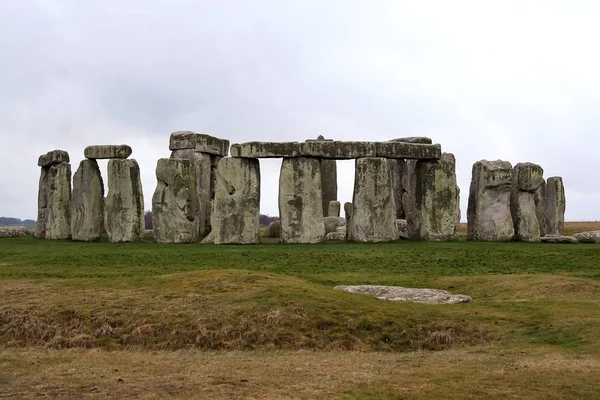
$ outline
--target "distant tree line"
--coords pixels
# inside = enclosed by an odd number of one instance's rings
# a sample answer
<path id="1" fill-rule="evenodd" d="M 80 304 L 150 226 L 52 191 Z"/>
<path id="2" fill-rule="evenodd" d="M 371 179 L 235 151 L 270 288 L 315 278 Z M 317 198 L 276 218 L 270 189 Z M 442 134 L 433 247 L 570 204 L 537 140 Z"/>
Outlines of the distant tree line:
<path id="1" fill-rule="evenodd" d="M 279 217 L 265 215 L 261 214 L 259 217 L 259 224 L 265 226 L 274 221 L 279 220 Z M 152 212 L 148 209 L 145 213 L 144 217 L 145 223 L 145 229 L 150 230 L 152 229 Z"/>
<path id="2" fill-rule="evenodd" d="M 6 217 L 0 217 L 0 226 L 35 226 L 36 222 L 35 220 L 28 219 L 24 220 L 18 219 L 20 218 Z"/>

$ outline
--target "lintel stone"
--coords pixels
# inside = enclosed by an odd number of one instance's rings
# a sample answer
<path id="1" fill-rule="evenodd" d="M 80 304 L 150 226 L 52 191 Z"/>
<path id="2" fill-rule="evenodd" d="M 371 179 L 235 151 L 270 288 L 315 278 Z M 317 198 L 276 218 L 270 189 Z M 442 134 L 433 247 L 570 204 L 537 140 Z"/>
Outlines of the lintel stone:
<path id="1" fill-rule="evenodd" d="M 299 153 L 300 156 L 306 156 L 333 159 L 349 159 L 367 157 L 374 157 L 376 153 L 376 147 L 374 142 L 348 141 L 308 141 L 300 144 Z"/>
<path id="2" fill-rule="evenodd" d="M 231 145 L 231 156 L 237 158 L 289 158 L 298 156 L 299 144 L 298 142 L 261 142 L 256 141 L 250 142 L 236 144 Z"/>
<path id="3" fill-rule="evenodd" d="M 84 153 L 85 158 L 90 159 L 127 159 L 132 153 L 132 148 L 127 145 L 93 145 L 85 148 Z"/>
<path id="4" fill-rule="evenodd" d="M 205 134 L 201 134 L 190 131 L 177 131 L 172 133 L 170 137 L 169 148 L 171 150 L 193 149 L 197 152 L 205 153 L 222 156 L 227 156 L 229 148 L 229 141 L 225 139 L 222 139 Z"/>
<path id="5" fill-rule="evenodd" d="M 61 150 L 54 150 L 42 155 L 38 159 L 38 166 L 43 167 L 48 167 L 59 164 L 63 162 L 69 163 L 70 161 L 69 155 L 67 151 Z"/>
<path id="6" fill-rule="evenodd" d="M 441 146 L 438 144 L 433 145 L 429 144 L 402 142 L 399 141 L 395 142 L 375 142 L 377 157 L 407 159 L 427 159 L 436 160 L 441 158 Z"/>

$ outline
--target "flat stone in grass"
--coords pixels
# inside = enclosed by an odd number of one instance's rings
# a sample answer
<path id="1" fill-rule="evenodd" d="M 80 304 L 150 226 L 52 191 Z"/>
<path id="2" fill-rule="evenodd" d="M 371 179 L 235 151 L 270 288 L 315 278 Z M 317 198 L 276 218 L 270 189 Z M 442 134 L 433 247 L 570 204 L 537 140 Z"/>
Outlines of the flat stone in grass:
<path id="1" fill-rule="evenodd" d="M 600 230 L 596 230 L 594 231 L 590 231 L 577 233 L 572 236 L 577 239 L 579 243 L 600 243 Z"/>
<path id="2" fill-rule="evenodd" d="M 572 244 L 576 244 L 580 242 L 573 236 L 544 236 L 540 238 L 541 242 L 546 243 L 551 243 Z"/>
<path id="3" fill-rule="evenodd" d="M 342 290 L 350 293 L 368 295 L 382 300 L 397 301 L 405 301 L 432 304 L 447 304 L 468 303 L 472 301 L 472 297 L 465 295 L 455 295 L 445 290 L 421 288 L 407 288 L 396 286 L 357 285 L 353 286 L 337 286 L 333 289 Z"/>

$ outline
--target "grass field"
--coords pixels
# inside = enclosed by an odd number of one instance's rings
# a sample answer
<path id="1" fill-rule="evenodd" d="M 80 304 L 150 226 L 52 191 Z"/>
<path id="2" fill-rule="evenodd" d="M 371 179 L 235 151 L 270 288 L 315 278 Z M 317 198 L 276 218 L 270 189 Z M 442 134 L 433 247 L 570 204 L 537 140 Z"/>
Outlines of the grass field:
<path id="1" fill-rule="evenodd" d="M 304 398 L 308 399 L 501 398 L 599 398 L 600 380 L 600 246 L 454 242 L 448 243 L 410 242 L 375 244 L 325 243 L 318 245 L 277 245 L 237 246 L 81 243 L 16 238 L 0 240 L 0 398 L 124 398 Z M 474 297 L 472 304 L 432 305 L 389 302 L 333 290 L 338 284 L 378 284 L 439 288 Z M 570 228 L 574 230 L 599 229 L 588 224 Z"/>

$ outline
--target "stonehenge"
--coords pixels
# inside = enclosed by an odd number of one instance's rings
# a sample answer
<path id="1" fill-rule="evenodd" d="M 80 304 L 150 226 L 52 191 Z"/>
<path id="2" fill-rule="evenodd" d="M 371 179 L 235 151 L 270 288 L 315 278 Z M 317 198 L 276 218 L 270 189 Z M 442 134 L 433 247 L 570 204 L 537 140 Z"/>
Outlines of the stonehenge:
<path id="1" fill-rule="evenodd" d="M 71 238 L 71 168 L 69 155 L 66 151 L 58 150 L 54 150 L 40 156 L 38 160 L 38 164 L 41 168 L 38 193 L 38 216 L 34 236 L 38 238 L 47 239 L 67 239 Z"/>
<path id="2" fill-rule="evenodd" d="M 543 180 L 543 170 L 539 165 L 531 163 L 518 163 L 514 168 L 510 207 L 514 224 L 516 239 L 525 242 L 540 242 L 540 224 L 538 218 L 538 212 L 535 201 L 536 193 L 542 184 Z"/>
<path id="3" fill-rule="evenodd" d="M 78 169 L 75 173 L 73 179 L 71 210 L 71 225 L 72 239 L 78 241 L 96 241 L 101 239 L 104 231 L 104 185 L 102 177 L 97 161 L 94 159 L 87 159 L 81 161 Z"/>
<path id="4" fill-rule="evenodd" d="M 141 240 L 145 231 L 144 218 L 144 202 L 140 176 L 140 170 L 137 161 L 133 159 L 111 159 L 108 163 L 108 192 L 104 204 L 104 212 L 105 228 L 110 242 L 136 242 Z"/>
<path id="5" fill-rule="evenodd" d="M 277 238 L 282 243 L 318 243 L 329 240 L 363 242 L 382 242 L 409 239 L 436 241 L 460 240 L 457 231 L 460 221 L 460 191 L 456 180 L 456 158 L 426 137 L 404 137 L 383 142 L 330 140 L 321 136 L 303 141 L 234 143 L 206 134 L 189 131 L 175 131 L 169 137 L 169 156 L 157 160 L 155 174 L 157 183 L 151 200 L 153 241 L 162 243 L 260 244 L 260 158 L 282 158 L 278 184 L 279 220 L 266 227 L 263 236 Z M 72 178 L 69 153 L 62 150 L 54 150 L 40 156 L 37 163 L 41 169 L 38 194 L 38 219 L 34 236 L 43 239 L 71 239 L 75 241 L 97 241 L 106 236 L 110 242 L 140 242 L 145 232 L 144 219 L 144 203 L 139 164 L 131 157 L 132 147 L 123 145 L 94 145 L 84 148 L 84 158 Z M 467 239 L 476 241 L 575 242 L 562 236 L 565 210 L 565 191 L 561 177 L 544 178 L 542 166 L 528 162 L 518 163 L 513 167 L 510 162 L 481 160 L 473 164 L 467 211 Z M 355 169 L 352 201 L 344 203 L 343 216 L 338 198 L 337 160 L 354 160 Z M 108 159 L 107 193 L 97 161 Z"/>
<path id="6" fill-rule="evenodd" d="M 455 236 L 460 220 L 459 190 L 456 180 L 456 163 L 454 155 L 449 153 L 443 153 L 440 159 L 432 161 L 426 160 L 420 160 L 416 163 L 415 172 L 415 182 L 414 209 L 408 219 L 408 230 L 415 239 L 438 241 L 445 241 L 452 240 Z"/>
<path id="7" fill-rule="evenodd" d="M 514 228 L 510 205 L 513 175 L 513 168 L 509 161 L 493 161 L 483 160 L 474 163 L 472 170 L 472 177 L 469 194 L 467 215 L 468 223 L 468 229 L 467 236 L 469 240 L 482 241 L 511 241 L 514 236 Z"/>
<path id="8" fill-rule="evenodd" d="M 197 179 L 195 167 L 193 161 L 186 159 L 164 158 L 158 160 L 156 170 L 157 186 L 152 199 L 152 218 L 153 234 L 155 241 L 162 243 L 193 243 L 197 241 L 199 233 L 196 208 L 198 200 L 196 186 Z"/>
<path id="9" fill-rule="evenodd" d="M 281 227 L 280 242 L 285 243 L 318 243 L 324 240 L 325 232 L 323 212 L 320 163 L 317 159 L 305 157 L 283 158 L 280 172 L 279 189 L 279 208 Z"/>
<path id="10" fill-rule="evenodd" d="M 212 230 L 215 244 L 254 244 L 260 242 L 259 210 L 260 206 L 260 171 L 258 158 L 224 158 L 219 161 L 217 172 L 217 178 L 212 219 Z"/>
<path id="11" fill-rule="evenodd" d="M 380 157 L 366 157 L 355 159 L 355 177 L 352 212 L 347 229 L 349 241 L 366 242 L 394 241 L 399 237 L 396 226 L 396 208 L 392 183 L 392 164 L 389 159 Z"/>

